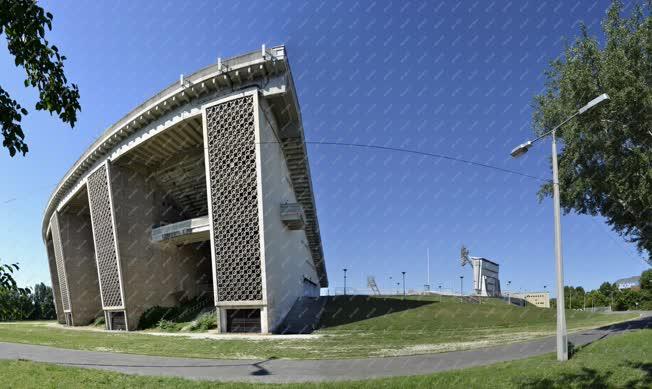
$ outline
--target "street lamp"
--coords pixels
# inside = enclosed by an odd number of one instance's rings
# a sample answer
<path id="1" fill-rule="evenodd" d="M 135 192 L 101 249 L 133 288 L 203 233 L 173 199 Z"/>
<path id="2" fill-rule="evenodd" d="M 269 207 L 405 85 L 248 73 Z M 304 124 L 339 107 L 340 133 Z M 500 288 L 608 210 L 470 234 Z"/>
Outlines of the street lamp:
<path id="1" fill-rule="evenodd" d="M 403 297 L 404 299 L 406 294 L 405 285 L 405 276 L 406 272 L 404 271 L 400 272 L 402 273 L 403 281 Z"/>
<path id="2" fill-rule="evenodd" d="M 510 290 L 508 290 L 508 305 L 512 306 L 511 305 L 511 291 L 510 287 L 511 283 L 511 280 L 509 280 L 507 281 L 508 289 Z"/>
<path id="3" fill-rule="evenodd" d="M 460 276 L 460 286 L 461 284 L 460 291 L 460 302 L 464 301 L 463 300 L 463 280 L 464 276 Z"/>
<path id="4" fill-rule="evenodd" d="M 347 275 L 346 277 L 347 268 L 345 268 L 343 269 L 344 277 L 344 296 L 346 296 L 346 283 Z"/>
<path id="5" fill-rule="evenodd" d="M 608 100 L 609 96 L 605 93 L 592 100 L 558 125 L 551 130 L 543 134 L 534 140 L 526 142 L 514 148 L 511 152 L 511 156 L 515 158 L 524 155 L 534 143 L 549 135 L 552 135 L 552 151 L 553 185 L 555 237 L 556 272 L 557 278 L 557 318 L 557 360 L 564 361 L 568 359 L 568 351 L 567 334 L 564 305 L 563 265 L 561 236 L 559 191 L 556 130 L 568 122 L 576 116 L 580 115 L 602 102 Z"/>
<path id="6" fill-rule="evenodd" d="M 389 276 L 390 286 L 390 296 L 392 293 L 393 285 L 392 280 L 392 276 Z"/>
<path id="7" fill-rule="evenodd" d="M 442 296 L 441 291 L 442 285 L 440 285 L 438 286 L 439 290 L 439 301 L 442 302 Z"/>

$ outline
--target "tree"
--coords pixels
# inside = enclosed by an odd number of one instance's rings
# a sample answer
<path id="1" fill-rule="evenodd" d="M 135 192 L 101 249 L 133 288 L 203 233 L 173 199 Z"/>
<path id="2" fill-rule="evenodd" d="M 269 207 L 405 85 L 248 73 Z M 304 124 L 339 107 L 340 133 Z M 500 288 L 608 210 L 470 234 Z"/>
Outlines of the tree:
<path id="1" fill-rule="evenodd" d="M 56 319 L 56 313 L 54 303 L 52 288 L 42 283 L 38 283 L 40 284 L 35 285 L 33 297 L 33 300 L 35 312 L 35 319 Z"/>
<path id="2" fill-rule="evenodd" d="M 640 284 L 641 290 L 644 290 L 652 292 L 652 269 L 649 269 L 641 273 L 640 280 Z"/>
<path id="3" fill-rule="evenodd" d="M 634 242 L 640 252 L 647 252 L 648 262 L 652 263 L 652 129 L 650 122 L 652 115 L 652 3 L 634 8 L 630 16 L 622 17 L 623 4 L 614 0 L 602 24 L 605 37 L 603 44 L 589 34 L 585 26 L 581 26 L 581 37 L 567 47 L 561 58 L 553 61 L 546 73 L 547 82 L 544 93 L 535 98 L 533 123 L 538 134 L 542 134 L 575 112 L 590 100 L 602 93 L 609 93 L 610 100 L 567 123 L 557 134 L 564 148 L 559 157 L 559 177 L 562 207 L 566 213 L 573 211 L 581 214 L 602 215 L 613 229 L 630 242 Z M 552 195 L 552 184 L 548 183 L 543 185 L 539 193 L 540 197 Z"/>
<path id="4" fill-rule="evenodd" d="M 27 296 L 30 292 L 28 288 L 19 288 L 13 277 L 13 272 L 19 270 L 18 264 L 4 264 L 0 263 L 0 319 L 15 316 L 23 307 L 15 303 L 17 297 L 23 296 Z"/>
<path id="5" fill-rule="evenodd" d="M 23 67 L 26 72 L 25 87 L 30 86 L 37 88 L 39 92 L 39 98 L 34 109 L 47 111 L 51 114 L 56 113 L 62 121 L 74 127 L 77 119 L 77 111 L 80 111 L 78 86 L 73 83 L 69 85 L 65 75 L 63 62 L 66 58 L 55 45 L 51 45 L 45 38 L 46 28 L 51 31 L 53 15 L 45 11 L 32 0 L 0 0 L 0 36 L 4 31 L 8 44 L 8 49 L 15 59 L 15 65 Z M 29 112 L 12 98 L 7 91 L 0 87 L 0 123 L 2 127 L 3 145 L 12 157 L 18 152 L 24 155 L 28 152 L 28 147 L 24 140 L 25 136 L 20 121 Z"/>

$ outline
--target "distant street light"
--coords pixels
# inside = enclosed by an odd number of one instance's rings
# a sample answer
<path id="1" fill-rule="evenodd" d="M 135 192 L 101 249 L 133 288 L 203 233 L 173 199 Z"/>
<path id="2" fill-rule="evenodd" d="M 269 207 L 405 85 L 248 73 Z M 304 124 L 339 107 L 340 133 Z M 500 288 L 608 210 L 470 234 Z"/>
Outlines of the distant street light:
<path id="1" fill-rule="evenodd" d="M 346 294 L 346 281 L 347 277 L 346 272 L 347 274 L 347 268 L 345 268 L 343 269 L 344 277 L 344 295 L 346 296 L 347 292 Z"/>
<path id="2" fill-rule="evenodd" d="M 389 276 L 390 286 L 390 296 L 392 293 L 393 284 L 392 281 L 392 276 Z"/>
<path id="3" fill-rule="evenodd" d="M 405 298 L 406 293 L 405 286 L 405 276 L 406 272 L 404 271 L 402 271 L 403 283 L 403 297 Z"/>
<path id="4" fill-rule="evenodd" d="M 439 301 L 442 302 L 442 296 L 441 292 L 442 293 L 441 291 L 442 285 L 440 285 L 438 286 L 439 290 Z"/>
<path id="5" fill-rule="evenodd" d="M 464 276 L 460 276 L 460 286 L 461 284 L 460 291 L 460 300 L 462 303 L 463 299 L 463 280 Z"/>
<path id="6" fill-rule="evenodd" d="M 511 305 L 511 289 L 509 289 L 508 292 L 508 305 Z M 507 282 L 508 288 L 510 288 L 511 282 L 511 280 L 508 280 Z"/>
<path id="7" fill-rule="evenodd" d="M 562 254 L 562 246 L 560 217 L 560 202 L 557 153 L 556 131 L 576 116 L 580 115 L 602 102 L 608 100 L 609 96 L 605 93 L 592 100 L 558 125 L 551 130 L 543 134 L 534 140 L 526 142 L 514 148 L 511 152 L 511 156 L 515 158 L 524 155 L 534 143 L 549 135 L 552 135 L 552 157 L 553 179 L 554 214 L 555 234 L 555 248 L 556 262 L 557 284 L 557 297 L 559 301 L 557 303 L 557 359 L 565 362 L 568 358 L 568 345 L 564 303 L 563 261 Z"/>

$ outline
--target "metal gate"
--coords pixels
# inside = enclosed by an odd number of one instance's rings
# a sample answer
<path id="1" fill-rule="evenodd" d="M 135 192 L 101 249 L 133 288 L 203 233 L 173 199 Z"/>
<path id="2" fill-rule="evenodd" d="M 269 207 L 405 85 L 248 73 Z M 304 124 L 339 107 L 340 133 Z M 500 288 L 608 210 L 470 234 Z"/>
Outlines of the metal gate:
<path id="1" fill-rule="evenodd" d="M 229 309 L 227 312 L 227 332 L 244 333 L 261 333 L 261 324 L 260 309 Z"/>

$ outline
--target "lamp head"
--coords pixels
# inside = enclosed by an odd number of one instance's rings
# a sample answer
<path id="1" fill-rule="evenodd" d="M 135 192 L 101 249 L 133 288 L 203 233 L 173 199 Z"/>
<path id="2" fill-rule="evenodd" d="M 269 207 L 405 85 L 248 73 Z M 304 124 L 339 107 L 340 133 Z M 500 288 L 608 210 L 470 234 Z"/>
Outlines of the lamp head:
<path id="1" fill-rule="evenodd" d="M 579 109 L 578 114 L 582 114 L 590 109 L 604 101 L 609 99 L 609 96 L 605 93 L 597 97 L 592 100 L 584 106 L 583 107 Z"/>
<path id="2" fill-rule="evenodd" d="M 513 158 L 517 158 L 525 154 L 529 149 L 532 145 L 532 141 L 528 141 L 514 148 L 510 153 L 510 154 Z"/>

